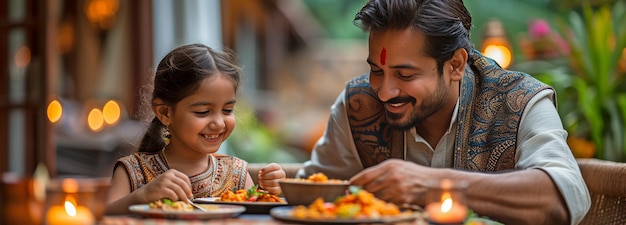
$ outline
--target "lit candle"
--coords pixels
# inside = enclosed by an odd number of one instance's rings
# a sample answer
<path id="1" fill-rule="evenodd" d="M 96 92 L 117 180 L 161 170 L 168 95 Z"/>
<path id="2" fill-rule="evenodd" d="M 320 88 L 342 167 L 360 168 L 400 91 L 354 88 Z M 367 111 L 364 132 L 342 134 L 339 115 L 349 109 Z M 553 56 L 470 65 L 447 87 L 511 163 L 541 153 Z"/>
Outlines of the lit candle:
<path id="1" fill-rule="evenodd" d="M 56 205 L 49 208 L 46 217 L 46 225 L 63 225 L 67 224 L 78 225 L 90 225 L 95 224 L 95 219 L 92 213 L 87 207 L 83 206 L 77 204 L 76 201 L 72 195 L 65 195 L 65 201 L 63 205 Z M 75 193 L 78 188 L 78 183 L 73 179 L 67 179 L 63 181 L 63 190 L 67 192 Z"/>
<path id="2" fill-rule="evenodd" d="M 89 209 L 83 206 L 77 206 L 70 200 L 66 200 L 63 207 L 59 205 L 50 207 L 47 212 L 46 219 L 47 225 L 91 225 L 95 224 L 95 220 L 93 215 Z"/>
<path id="3" fill-rule="evenodd" d="M 428 214 L 430 221 L 434 223 L 445 224 L 449 224 L 462 223 L 465 219 L 467 215 L 467 207 L 454 201 L 449 193 L 443 193 L 441 202 L 433 202 L 427 205 L 425 210 Z"/>

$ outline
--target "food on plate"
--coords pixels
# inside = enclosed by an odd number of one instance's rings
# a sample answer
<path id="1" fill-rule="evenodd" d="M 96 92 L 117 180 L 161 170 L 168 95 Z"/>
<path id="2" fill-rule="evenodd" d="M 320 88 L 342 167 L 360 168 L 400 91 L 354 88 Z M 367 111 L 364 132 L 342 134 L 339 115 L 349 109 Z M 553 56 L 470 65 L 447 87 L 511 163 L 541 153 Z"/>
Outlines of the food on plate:
<path id="1" fill-rule="evenodd" d="M 349 182 L 347 180 L 333 179 L 329 179 L 325 174 L 321 173 L 315 173 L 311 175 L 306 179 L 300 178 L 287 178 L 283 180 L 288 181 L 305 182 L 316 183 L 345 183 Z"/>
<path id="2" fill-rule="evenodd" d="M 194 206 L 185 201 L 173 201 L 167 198 L 163 198 L 163 199 L 148 203 L 150 209 L 160 209 L 166 211 L 176 211 L 189 212 L 194 211 Z M 219 207 L 212 205 L 199 205 L 197 206 L 201 207 L 206 210 L 216 209 Z"/>
<path id="3" fill-rule="evenodd" d="M 234 193 L 230 190 L 223 193 L 220 197 L 219 201 L 228 202 L 284 202 L 278 196 L 271 194 L 265 190 L 259 189 L 256 184 L 247 190 L 242 189 L 237 191 Z"/>
<path id="4" fill-rule="evenodd" d="M 356 186 L 350 186 L 349 191 L 346 195 L 339 197 L 333 202 L 324 202 L 322 198 L 317 198 L 313 203 L 308 206 L 302 205 L 294 206 L 292 213 L 292 217 L 300 219 L 333 219 L 342 218 L 346 219 L 350 218 L 354 219 L 379 218 L 389 216 L 398 216 L 404 214 L 412 214 L 410 210 L 402 212 L 395 204 L 386 202 L 377 198 L 372 194 Z"/>
<path id="5" fill-rule="evenodd" d="M 193 206 L 188 203 L 184 201 L 173 201 L 167 198 L 165 198 L 152 202 L 149 203 L 149 207 L 152 209 L 161 209 L 167 211 L 192 211 L 194 210 Z"/>

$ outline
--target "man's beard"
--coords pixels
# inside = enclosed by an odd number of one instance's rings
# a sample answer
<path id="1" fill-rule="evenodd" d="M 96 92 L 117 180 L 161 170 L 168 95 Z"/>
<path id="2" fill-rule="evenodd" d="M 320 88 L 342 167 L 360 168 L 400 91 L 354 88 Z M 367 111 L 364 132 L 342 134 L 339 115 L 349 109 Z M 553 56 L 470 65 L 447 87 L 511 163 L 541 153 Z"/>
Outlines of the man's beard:
<path id="1" fill-rule="evenodd" d="M 389 104 L 406 102 L 413 105 L 412 111 L 408 118 L 403 120 L 405 113 L 399 114 L 388 112 L 386 107 L 384 107 L 387 122 L 392 128 L 402 130 L 408 130 L 419 125 L 426 119 L 434 114 L 439 110 L 447 103 L 448 87 L 445 86 L 441 78 L 436 91 L 433 93 L 418 106 L 416 105 L 416 101 L 415 97 L 405 96 L 393 98 L 384 103 Z"/>

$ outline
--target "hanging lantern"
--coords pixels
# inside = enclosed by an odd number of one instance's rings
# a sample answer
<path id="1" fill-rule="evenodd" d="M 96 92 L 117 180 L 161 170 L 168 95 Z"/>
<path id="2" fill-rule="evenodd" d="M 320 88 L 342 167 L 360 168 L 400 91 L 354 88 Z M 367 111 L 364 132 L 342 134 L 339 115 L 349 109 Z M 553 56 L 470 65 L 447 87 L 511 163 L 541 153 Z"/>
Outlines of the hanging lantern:
<path id="1" fill-rule="evenodd" d="M 495 19 L 491 19 L 488 23 L 485 31 L 485 35 L 483 40 L 481 50 L 482 54 L 488 57 L 493 59 L 503 68 L 508 68 L 511 64 L 513 60 L 511 46 L 508 40 L 503 26 L 500 21 Z"/>

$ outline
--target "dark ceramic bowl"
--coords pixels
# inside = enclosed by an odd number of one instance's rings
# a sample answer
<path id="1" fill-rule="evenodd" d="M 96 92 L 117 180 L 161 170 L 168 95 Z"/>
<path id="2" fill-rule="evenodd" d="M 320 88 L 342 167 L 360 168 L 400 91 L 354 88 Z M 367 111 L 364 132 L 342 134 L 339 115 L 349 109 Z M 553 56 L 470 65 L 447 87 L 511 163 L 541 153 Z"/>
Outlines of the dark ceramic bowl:
<path id="1" fill-rule="evenodd" d="M 286 179 L 279 182 L 285 199 L 289 205 L 309 205 L 314 202 L 317 198 L 321 197 L 326 202 L 333 202 L 337 197 L 345 195 L 350 185 L 348 181 L 338 182 L 313 182 L 295 179 Z"/>

